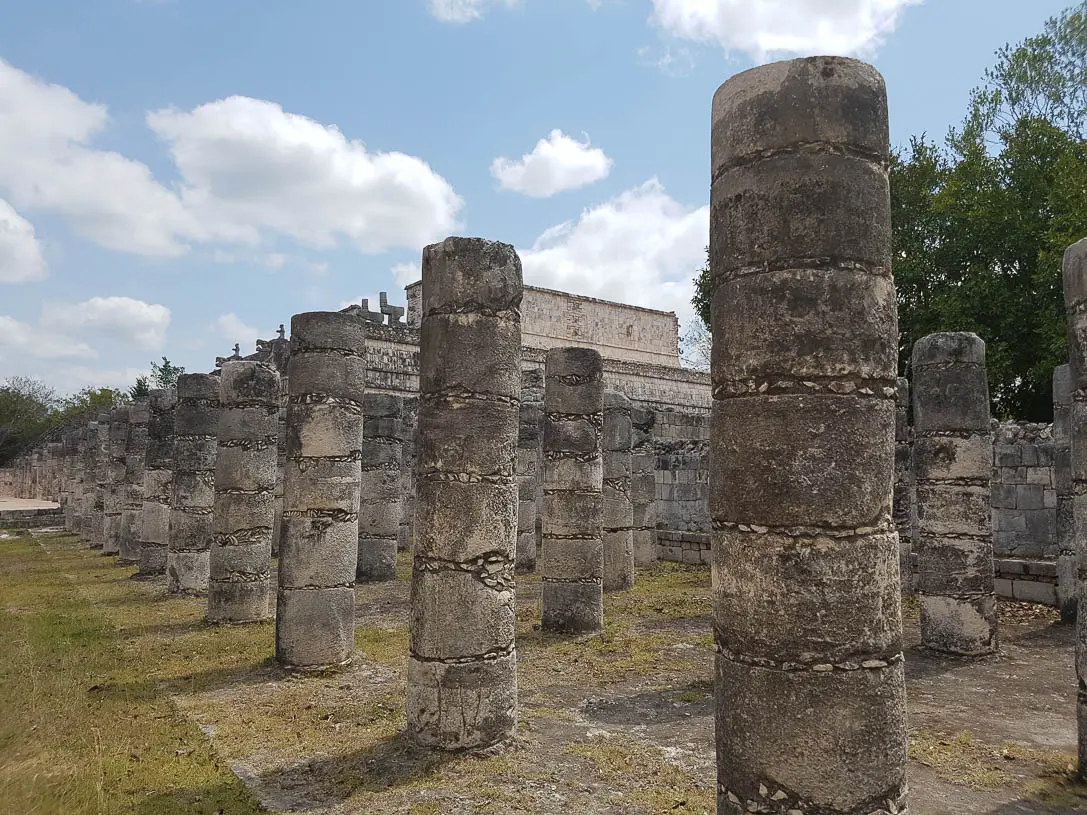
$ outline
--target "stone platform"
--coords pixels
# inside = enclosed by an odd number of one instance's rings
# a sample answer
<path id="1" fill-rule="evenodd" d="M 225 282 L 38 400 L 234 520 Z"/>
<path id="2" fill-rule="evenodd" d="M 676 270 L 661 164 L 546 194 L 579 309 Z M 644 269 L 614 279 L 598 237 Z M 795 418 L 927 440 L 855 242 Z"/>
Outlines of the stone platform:
<path id="1" fill-rule="evenodd" d="M 0 496 L 0 529 L 27 528 L 37 528 L 63 525 L 64 520 L 62 511 L 58 503 L 31 499 L 24 499 Z"/>

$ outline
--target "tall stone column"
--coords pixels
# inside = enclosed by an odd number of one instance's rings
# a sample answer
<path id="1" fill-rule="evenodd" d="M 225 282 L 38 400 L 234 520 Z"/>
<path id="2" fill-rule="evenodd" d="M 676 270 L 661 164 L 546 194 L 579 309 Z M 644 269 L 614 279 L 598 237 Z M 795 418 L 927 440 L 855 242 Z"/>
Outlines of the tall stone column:
<path id="1" fill-rule="evenodd" d="M 103 510 L 103 555 L 119 555 L 122 529 L 122 516 L 125 498 L 126 452 L 129 416 L 129 406 L 122 406 L 113 409 L 109 416 L 106 477 Z"/>
<path id="2" fill-rule="evenodd" d="M 279 375 L 274 367 L 251 361 L 228 361 L 223 363 L 220 375 L 218 432 L 214 487 L 213 537 L 210 551 L 207 619 L 213 622 L 243 623 L 265 619 L 270 616 L 271 543 L 275 518 L 275 493 L 278 451 Z"/>
<path id="3" fill-rule="evenodd" d="M 1077 562 L 1073 507 L 1071 444 L 1072 383 L 1070 366 L 1066 364 L 1054 368 L 1052 383 L 1052 392 L 1054 408 L 1053 434 L 1054 446 L 1054 480 L 1057 499 L 1056 526 L 1058 555 L 1056 563 L 1057 577 L 1057 601 L 1062 622 L 1074 623 L 1077 616 Z"/>
<path id="4" fill-rule="evenodd" d="M 603 591 L 619 591 L 632 589 L 634 585 L 633 508 L 631 497 L 632 441 L 631 402 L 623 393 L 606 391 L 604 397 L 604 419 L 602 443 L 603 473 L 602 493 L 604 502 L 602 530 L 603 534 Z"/>
<path id="5" fill-rule="evenodd" d="M 847 58 L 817 57 L 767 65 L 741 73 L 720 86 L 713 99 L 710 264 L 713 273 L 711 473 L 710 497 L 713 543 L 718 813 L 843 813 L 904 812 L 906 807 L 906 737 L 898 542 L 891 520 L 897 343 L 896 301 L 891 266 L 887 107 L 884 81 L 873 67 Z"/>
<path id="6" fill-rule="evenodd" d="M 210 549 L 213 534 L 214 482 L 217 451 L 217 432 L 219 416 L 219 378 L 210 374 L 182 374 L 176 382 L 177 401 L 174 420 L 174 467 L 171 491 L 169 542 L 166 566 L 167 588 L 170 593 L 204 594 L 208 590 Z"/>
<path id="7" fill-rule="evenodd" d="M 394 580 L 401 513 L 401 471 L 403 452 L 403 399 L 391 394 L 367 393 L 363 396 L 364 414 L 361 471 L 361 484 L 356 578 L 358 582 L 377 582 Z"/>
<path id="8" fill-rule="evenodd" d="M 144 490 L 140 524 L 140 562 L 138 575 L 146 577 L 165 574 L 169 543 L 170 507 L 174 460 L 174 428 L 177 394 L 175 388 L 152 390 L 149 398 L 148 443 L 144 474 Z"/>
<path id="9" fill-rule="evenodd" d="M 278 556 L 283 527 L 283 489 L 286 460 L 286 417 L 289 394 L 289 382 L 286 376 L 281 376 L 280 381 L 279 406 L 277 429 L 277 476 L 275 498 L 275 516 L 273 528 L 272 547 L 272 556 Z"/>
<path id="10" fill-rule="evenodd" d="M 534 389 L 525 389 L 523 375 L 519 418 L 518 443 L 516 466 L 518 485 L 518 538 L 516 556 L 516 571 L 521 572 L 535 572 L 537 557 L 536 526 L 538 511 L 537 495 L 540 481 L 541 433 L 543 414 L 542 401 L 533 400 Z M 535 375 L 538 371 L 526 372 Z"/>
<path id="11" fill-rule="evenodd" d="M 899 536 L 901 589 L 904 595 L 912 595 L 914 591 L 911 565 L 913 523 L 912 516 L 913 479 L 909 416 L 910 392 L 908 379 L 898 377 L 896 385 L 895 443 L 895 469 L 892 512 L 892 517 Z"/>
<path id="12" fill-rule="evenodd" d="M 655 426 L 655 412 L 650 408 L 634 405 L 632 409 L 632 459 L 631 492 L 634 559 L 636 566 L 648 566 L 658 561 L 655 503 L 656 495 L 656 455 L 653 448 L 653 434 Z"/>
<path id="13" fill-rule="evenodd" d="M 297 667 L 318 667 L 347 663 L 352 655 L 354 632 L 354 587 L 358 546 L 361 447 L 364 420 L 363 399 L 366 377 L 366 323 L 351 314 L 335 312 L 310 312 L 293 316 L 291 324 L 292 354 L 288 365 L 289 395 L 286 420 L 286 454 L 282 534 L 279 553 L 276 634 L 276 657 L 281 664 Z"/>
<path id="14" fill-rule="evenodd" d="M 914 426 L 913 468 L 917 491 L 918 533 L 916 542 L 918 563 L 917 586 L 920 602 L 922 645 L 937 651 L 970 656 L 994 653 L 998 649 L 991 520 L 992 436 L 985 362 L 985 344 L 977 335 L 959 332 L 933 334 L 916 341 L 912 355 Z"/>
<path id="15" fill-rule="evenodd" d="M 97 416 L 95 435 L 91 443 L 93 447 L 93 470 L 90 477 L 93 483 L 90 517 L 89 541 L 91 549 L 103 549 L 105 538 L 105 507 L 109 478 L 109 431 L 110 413 L 102 413 Z"/>
<path id="16" fill-rule="evenodd" d="M 1087 238 L 1070 246 L 1065 252 L 1063 266 L 1063 282 L 1066 310 L 1072 397 L 1070 429 L 1073 513 L 1077 560 L 1077 605 L 1079 609 L 1087 608 Z M 1087 780 L 1087 613 L 1077 613 L 1076 630 L 1077 714 L 1078 728 L 1078 774 L 1081 779 Z"/>
<path id="17" fill-rule="evenodd" d="M 578 633 L 600 631 L 603 625 L 603 472 L 602 449 L 604 384 L 602 359 L 598 351 L 582 348 L 555 348 L 546 353 L 543 441 L 543 484 L 541 564 L 542 590 L 542 629 L 553 632 Z"/>
<path id="18" fill-rule="evenodd" d="M 418 397 L 403 398 L 402 438 L 401 481 L 401 519 L 398 534 L 398 551 L 411 551 L 414 543 L 415 505 L 415 473 Z"/>
<path id="19" fill-rule="evenodd" d="M 517 719 L 514 581 L 518 491 L 514 467 L 517 446 L 520 390 L 522 273 L 520 260 L 511 245 L 472 238 L 449 238 L 424 249 L 422 259 L 422 309 L 417 464 L 417 505 L 410 622 L 411 637 L 406 704 L 407 729 L 419 743 L 446 749 L 483 748 L 512 737 Z"/>
<path id="20" fill-rule="evenodd" d="M 141 532 L 139 523 L 143 504 L 145 467 L 148 442 L 148 425 L 150 418 L 150 409 L 148 401 L 140 400 L 129 406 L 129 420 L 126 444 L 126 465 L 118 558 L 119 563 L 138 564 L 141 556 Z"/>

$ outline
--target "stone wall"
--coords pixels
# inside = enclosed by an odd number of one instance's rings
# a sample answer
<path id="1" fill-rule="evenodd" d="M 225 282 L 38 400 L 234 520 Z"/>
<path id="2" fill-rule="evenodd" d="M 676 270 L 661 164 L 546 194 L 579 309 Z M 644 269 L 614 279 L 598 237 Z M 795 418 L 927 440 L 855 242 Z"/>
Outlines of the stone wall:
<path id="1" fill-rule="evenodd" d="M 656 474 L 656 516 L 658 529 L 682 532 L 708 532 L 710 528 L 708 504 L 709 471 L 708 462 L 709 415 L 670 410 L 657 410 L 654 432 L 654 449 L 657 457 Z M 658 549 L 663 550 L 666 544 L 658 539 Z"/>
<path id="2" fill-rule="evenodd" d="M 992 511 L 994 556 L 1000 558 L 1055 559 L 1057 554 L 1056 523 L 1057 500 L 1054 476 L 1054 445 L 1051 425 L 1003 423 L 995 427 L 992 484 Z"/>
<path id="3" fill-rule="evenodd" d="M 649 309 L 525 285 L 522 307 L 522 345 L 545 351 L 553 347 L 576 346 L 593 348 L 607 359 L 671 366 L 678 366 L 678 322 L 675 313 Z M 421 282 L 406 286 L 408 326 L 417 328 L 420 323 Z"/>
<path id="4" fill-rule="evenodd" d="M 16 476 L 14 470 L 7 468 L 0 468 L 0 496 L 9 496 L 14 497 L 16 488 L 15 484 Z"/>

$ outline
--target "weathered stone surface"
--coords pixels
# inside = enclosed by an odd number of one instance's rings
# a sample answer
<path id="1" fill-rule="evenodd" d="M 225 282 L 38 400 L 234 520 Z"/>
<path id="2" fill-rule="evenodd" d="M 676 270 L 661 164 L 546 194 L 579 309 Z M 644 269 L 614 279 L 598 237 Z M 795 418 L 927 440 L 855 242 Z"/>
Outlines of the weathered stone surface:
<path id="1" fill-rule="evenodd" d="M 1066 623 L 1074 623 L 1077 615 L 1077 594 L 1076 543 L 1074 527 L 1072 492 L 1071 441 L 1072 381 L 1070 365 L 1064 364 L 1053 369 L 1052 392 L 1054 408 L 1053 432 L 1054 452 L 1053 470 L 1056 499 L 1057 577 L 1057 602 L 1062 621 Z"/>
<path id="2" fill-rule="evenodd" d="M 140 524 L 140 558 L 138 574 L 142 576 L 165 574 L 169 543 L 170 507 L 173 473 L 174 418 L 177 402 L 176 389 L 154 389 L 149 397 L 148 444 L 144 474 L 144 488 Z"/>
<path id="3" fill-rule="evenodd" d="M 213 533 L 214 483 L 217 446 L 216 441 L 219 412 L 219 378 L 209 374 L 182 374 L 177 381 L 177 402 L 174 414 L 174 466 L 171 488 L 169 539 L 166 566 L 168 592 L 202 594 L 208 590 L 210 549 Z"/>
<path id="4" fill-rule="evenodd" d="M 543 378 L 539 369 L 522 373 L 522 383 L 516 468 L 519 490 L 518 515 L 518 538 L 516 558 L 516 568 L 518 572 L 532 572 L 536 570 L 537 554 L 536 528 L 538 516 L 538 503 L 541 479 L 542 431 L 543 414 L 542 391 L 533 386 Z"/>
<path id="5" fill-rule="evenodd" d="M 148 426 L 150 419 L 150 407 L 148 401 L 140 400 L 129 406 L 129 417 L 125 453 L 125 473 L 118 555 L 118 563 L 138 564 L 140 560 L 140 523 L 145 485 L 145 468 L 148 445 Z"/>
<path id="6" fill-rule="evenodd" d="M 1073 535 L 1076 542 L 1077 578 L 1077 609 L 1087 608 L 1087 499 L 1087 239 L 1083 239 L 1066 249 L 1063 266 L 1063 285 L 1066 311 L 1072 400 L 1070 419 L 1070 440 L 1073 518 Z M 1076 613 L 1076 668 L 1078 684 L 1078 771 L 1081 778 L 1087 779 L 1087 613 Z"/>
<path id="7" fill-rule="evenodd" d="M 627 397 L 617 391 L 606 391 L 604 398 L 604 420 L 602 442 L 603 474 L 602 496 L 604 501 L 602 523 L 603 551 L 603 591 L 618 591 L 631 589 L 634 584 L 633 520 L 633 505 L 631 500 L 632 440 L 631 403 Z"/>
<path id="8" fill-rule="evenodd" d="M 656 497 L 656 471 L 657 457 L 653 449 L 653 439 L 656 415 L 652 409 L 635 405 L 632 409 L 632 441 L 631 496 L 634 558 L 636 566 L 648 566 L 658 560 L 655 501 Z"/>
<path id="9" fill-rule="evenodd" d="M 521 263 L 512 246 L 471 238 L 450 238 L 424 249 L 422 265 L 423 305 L 416 471 L 417 515 L 411 598 L 411 639 L 406 706 L 408 732 L 420 743 L 446 750 L 492 746 L 513 736 L 517 718 L 514 577 L 517 530 L 518 485 L 515 472 L 519 426 Z"/>
<path id="10" fill-rule="evenodd" d="M 271 541 L 275 516 L 275 499 L 280 379 L 275 367 L 249 361 L 225 361 L 221 368 L 219 397 L 220 411 L 217 434 L 217 450 L 212 544 L 210 552 L 207 618 L 211 621 L 237 623 L 261 620 L 270 616 Z"/>
<path id="11" fill-rule="evenodd" d="M 396 558 L 401 517 L 401 469 L 403 457 L 403 400 L 395 395 L 366 393 L 363 398 L 364 424 L 362 446 L 360 506 L 356 579 L 361 583 L 395 580 Z"/>
<path id="12" fill-rule="evenodd" d="M 583 348 L 559 348 L 548 351 L 545 368 L 543 444 L 543 482 L 541 570 L 542 580 L 542 625 L 544 630 L 568 633 L 600 631 L 603 624 L 603 516 L 604 512 L 602 440 L 604 425 L 604 395 L 602 360 L 598 352 Z"/>
<path id="13" fill-rule="evenodd" d="M 891 270 L 886 97 L 882 77 L 870 66 L 846 58 L 820 57 L 761 66 L 725 82 L 714 97 L 710 256 L 714 279 L 710 512 L 713 525 L 718 813 L 777 812 L 861 813 L 904 810 L 906 749 L 900 606 L 900 551 L 891 516 L 896 434 L 896 311 Z"/>
<path id="14" fill-rule="evenodd" d="M 291 323 L 292 352 L 288 366 L 289 393 L 286 420 L 286 461 L 284 469 L 283 517 L 278 566 L 276 657 L 281 664 L 299 667 L 315 667 L 348 663 L 353 647 L 353 588 L 357 564 L 365 375 L 365 322 L 351 313 L 311 312 L 293 316 Z"/>
<path id="15" fill-rule="evenodd" d="M 90 538 L 92 549 L 104 549 L 106 532 L 105 515 L 106 498 L 108 493 L 110 466 L 109 455 L 109 435 L 110 413 L 102 413 L 97 415 L 97 435 L 94 441 L 95 452 L 94 461 L 94 483 Z"/>
<path id="16" fill-rule="evenodd" d="M 990 429 L 984 341 L 972 333 L 943 333 L 926 336 L 916 342 L 912 354 L 914 427 L 913 473 L 916 484 L 918 591 L 921 596 L 922 645 L 935 650 L 964 655 L 981 655 L 996 652 L 997 645 L 991 518 L 991 478 L 993 459 L 993 437 Z"/>
<path id="17" fill-rule="evenodd" d="M 129 406 L 122 406 L 113 409 L 109 416 L 105 487 L 103 495 L 103 555 L 119 555 L 122 532 L 122 516 L 125 500 L 126 452 L 129 417 Z"/>

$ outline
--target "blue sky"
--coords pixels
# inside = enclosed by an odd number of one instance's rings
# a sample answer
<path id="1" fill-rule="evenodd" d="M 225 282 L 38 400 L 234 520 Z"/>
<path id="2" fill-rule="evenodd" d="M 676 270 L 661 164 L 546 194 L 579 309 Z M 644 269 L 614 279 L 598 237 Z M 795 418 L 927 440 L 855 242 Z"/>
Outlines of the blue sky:
<path id="1" fill-rule="evenodd" d="M 690 314 L 690 280 L 707 241 L 709 108 L 713 90 L 733 73 L 776 58 L 821 53 L 852 54 L 872 61 L 887 79 L 893 144 L 922 132 L 940 136 L 961 119 L 969 94 L 1001 45 L 1033 34 L 1073 0 L 453 0 L 66 0 L 0 0 L 0 376 L 34 375 L 67 392 L 88 385 L 126 386 L 163 353 L 190 370 L 207 370 L 238 341 L 244 353 L 299 311 L 335 308 L 386 289 L 401 304 L 403 283 L 416 279 L 421 246 L 452 233 L 513 242 L 523 257 L 526 282 Z"/>

